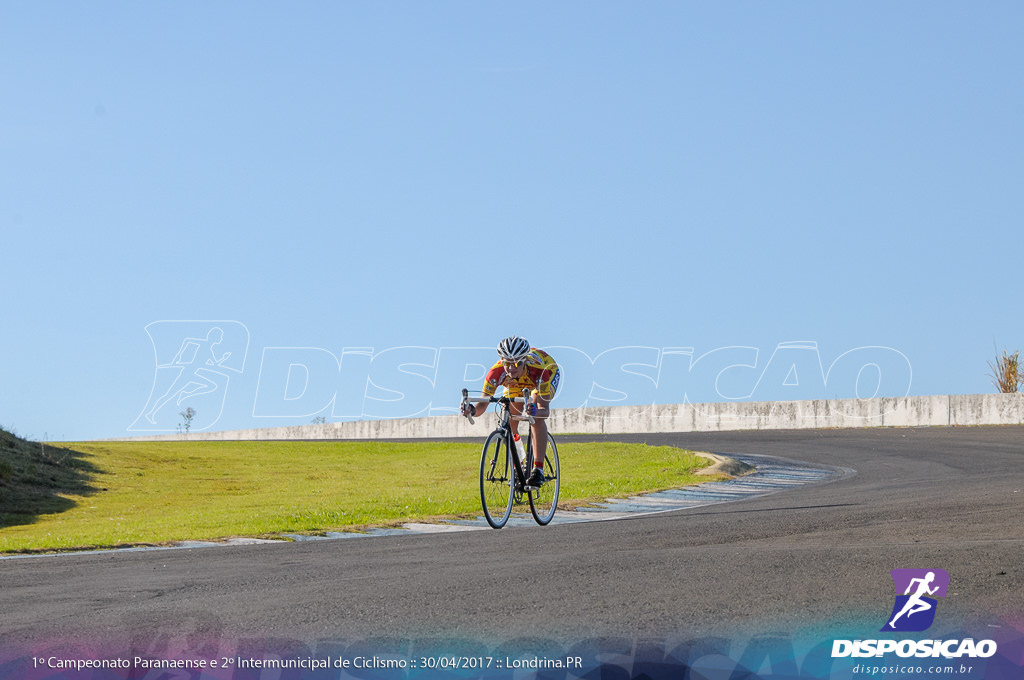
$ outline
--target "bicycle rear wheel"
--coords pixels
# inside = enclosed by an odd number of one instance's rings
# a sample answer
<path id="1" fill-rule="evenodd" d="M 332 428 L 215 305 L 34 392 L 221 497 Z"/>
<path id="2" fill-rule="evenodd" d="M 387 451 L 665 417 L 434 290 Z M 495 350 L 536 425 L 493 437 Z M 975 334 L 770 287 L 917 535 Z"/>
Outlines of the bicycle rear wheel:
<path id="1" fill-rule="evenodd" d="M 554 439 L 549 433 L 547 437 L 547 448 L 543 467 L 544 473 L 544 481 L 542 485 L 529 491 L 529 500 L 531 511 L 536 522 L 541 525 L 547 525 L 555 514 L 560 488 L 560 471 L 557 447 Z M 531 448 L 530 459 L 532 461 L 534 453 Z"/>
<path id="2" fill-rule="evenodd" d="M 480 466 L 480 492 L 482 505 L 485 517 L 490 526 L 497 529 L 502 528 L 507 522 L 511 514 L 513 502 L 513 489 L 515 476 L 503 432 L 496 430 L 490 434 L 483 447 Z"/>

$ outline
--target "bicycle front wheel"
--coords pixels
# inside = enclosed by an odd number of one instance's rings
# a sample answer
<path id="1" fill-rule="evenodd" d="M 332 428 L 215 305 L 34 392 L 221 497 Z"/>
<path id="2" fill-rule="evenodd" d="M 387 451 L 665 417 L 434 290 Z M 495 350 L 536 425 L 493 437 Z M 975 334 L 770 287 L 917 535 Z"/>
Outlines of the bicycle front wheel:
<path id="1" fill-rule="evenodd" d="M 507 523 L 512 511 L 515 475 L 503 432 L 496 430 L 490 434 L 483 447 L 480 466 L 480 491 L 482 506 L 486 520 L 490 526 L 497 529 L 501 528 Z"/>
<path id="2" fill-rule="evenodd" d="M 529 491 L 529 500 L 531 511 L 537 523 L 541 525 L 547 525 L 555 514 L 560 488 L 560 471 L 557 447 L 554 439 L 549 433 L 547 437 L 547 449 L 545 455 L 543 468 L 544 472 L 544 483 L 538 488 L 534 488 Z M 531 452 L 530 458 L 532 459 L 536 452 Z"/>

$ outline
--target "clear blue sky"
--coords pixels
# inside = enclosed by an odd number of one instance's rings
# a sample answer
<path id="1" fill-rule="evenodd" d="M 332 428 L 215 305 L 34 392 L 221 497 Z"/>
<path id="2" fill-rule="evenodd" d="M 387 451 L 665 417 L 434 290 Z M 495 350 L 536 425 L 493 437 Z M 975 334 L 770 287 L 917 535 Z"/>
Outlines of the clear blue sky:
<path id="1" fill-rule="evenodd" d="M 463 382 L 474 385 L 498 338 L 516 332 L 566 358 L 565 406 L 630 402 L 866 396 L 860 392 L 902 394 L 991 393 L 988 363 L 999 349 L 1024 349 L 1020 242 L 1024 173 L 1024 6 L 1017 2 L 562 2 L 452 2 L 163 3 L 8 2 L 0 6 L 0 228 L 3 234 L 0 424 L 37 439 L 120 437 L 144 429 L 143 417 L 194 363 L 173 357 L 187 339 L 220 328 L 226 335 L 213 357 L 233 356 L 206 374 L 211 390 L 158 409 L 151 430 L 173 430 L 180 410 L 195 404 L 195 430 L 272 426 L 351 417 L 440 413 Z M 778 354 L 777 346 L 795 341 L 813 349 Z"/>

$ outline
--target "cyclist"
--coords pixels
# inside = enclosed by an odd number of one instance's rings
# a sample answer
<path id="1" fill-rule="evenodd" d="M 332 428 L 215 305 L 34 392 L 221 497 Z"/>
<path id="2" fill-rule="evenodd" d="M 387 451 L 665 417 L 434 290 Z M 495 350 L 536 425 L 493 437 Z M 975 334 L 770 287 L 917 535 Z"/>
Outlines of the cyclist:
<path id="1" fill-rule="evenodd" d="M 528 414 L 537 417 L 531 427 L 532 440 L 534 444 L 534 465 L 526 486 L 539 487 L 544 481 L 543 463 L 545 458 L 548 432 L 547 418 L 550 414 L 549 405 L 557 389 L 560 377 L 560 370 L 554 359 L 544 351 L 531 347 L 530 343 L 522 337 L 512 336 L 501 341 L 497 348 L 499 359 L 485 376 L 483 396 L 488 398 L 494 395 L 499 386 L 504 387 L 508 395 L 513 397 L 521 394 L 523 389 L 531 389 L 531 402 L 522 405 L 515 403 L 510 406 L 513 414 L 520 415 L 524 405 Z M 471 405 L 464 405 L 461 409 L 463 416 L 478 416 L 486 411 L 489 402 L 485 400 Z"/>

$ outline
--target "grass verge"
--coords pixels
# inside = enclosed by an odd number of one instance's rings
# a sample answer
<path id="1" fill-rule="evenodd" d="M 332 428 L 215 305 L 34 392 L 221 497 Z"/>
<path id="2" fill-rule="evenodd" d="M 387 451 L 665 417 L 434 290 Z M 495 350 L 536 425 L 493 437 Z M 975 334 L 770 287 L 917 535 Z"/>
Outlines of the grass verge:
<path id="1" fill-rule="evenodd" d="M 238 536 L 276 536 L 289 533 L 310 534 L 397 525 L 407 521 L 428 521 L 479 516 L 478 476 L 479 444 L 424 442 L 94 442 L 44 447 L 52 466 L 31 453 L 39 445 L 19 440 L 0 454 L 0 553 L 38 552 L 137 545 L 155 545 L 184 540 L 212 540 Z M 559 449 L 562 467 L 561 505 L 579 505 L 608 498 L 711 481 L 694 473 L 710 461 L 678 448 L 615 443 L 561 443 Z M 36 474 L 29 481 L 22 472 L 34 465 Z M 40 501 L 24 504 L 30 496 Z"/>
<path id="2" fill-rule="evenodd" d="M 28 517 L 61 513 L 74 507 L 75 501 L 71 497 L 84 498 L 97 490 L 90 482 L 102 472 L 81 452 L 25 440 L 10 432 L 0 429 L 0 531 L 13 524 L 20 524 Z"/>

